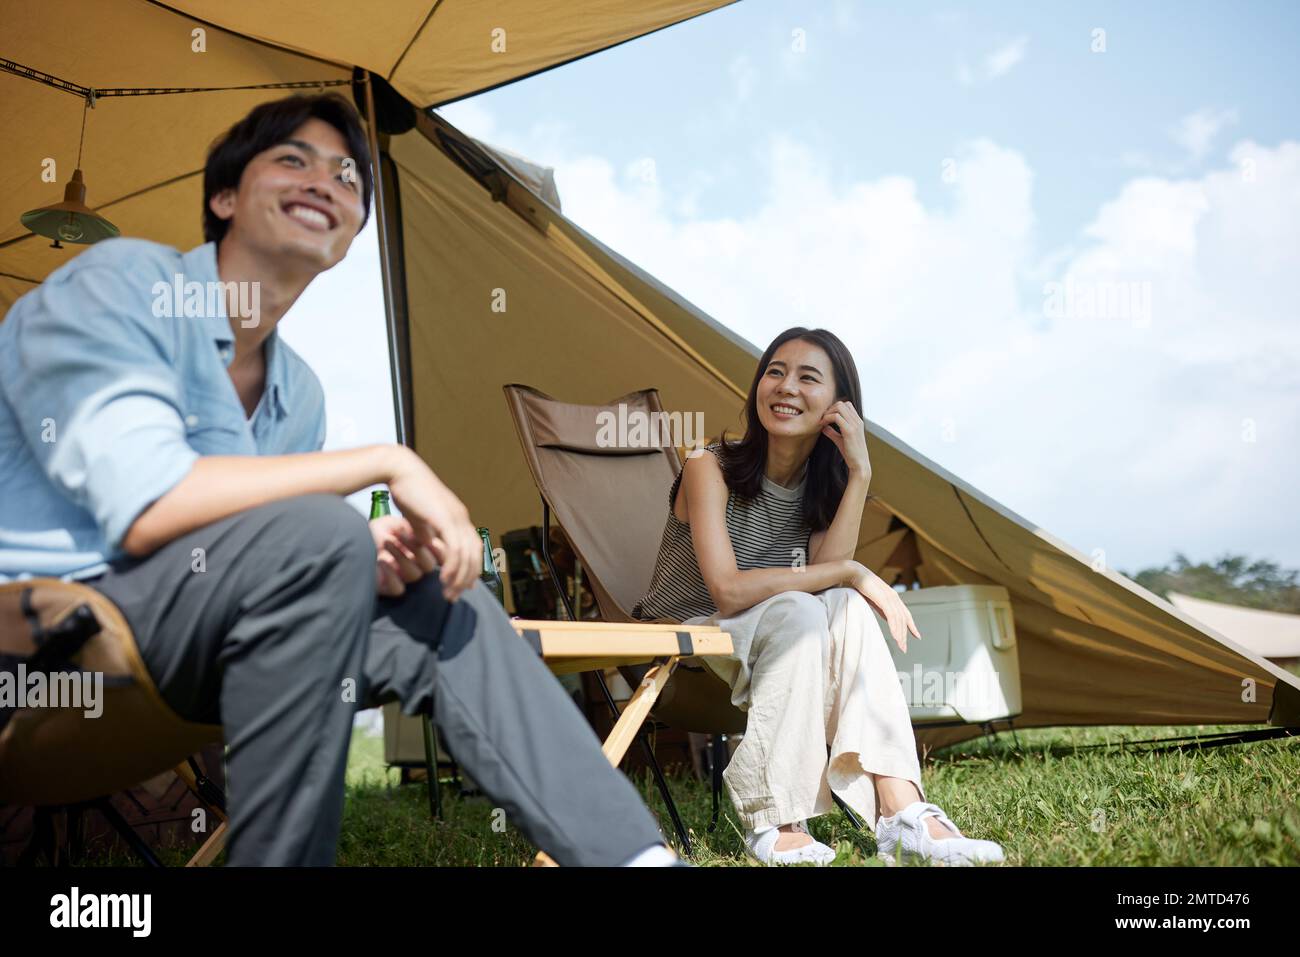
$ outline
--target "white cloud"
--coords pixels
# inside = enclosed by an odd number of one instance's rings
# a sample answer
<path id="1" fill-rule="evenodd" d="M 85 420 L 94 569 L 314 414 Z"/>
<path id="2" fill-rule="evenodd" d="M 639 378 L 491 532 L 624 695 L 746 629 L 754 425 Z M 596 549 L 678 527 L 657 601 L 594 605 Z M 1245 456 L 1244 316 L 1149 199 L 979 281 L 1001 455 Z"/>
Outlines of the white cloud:
<path id="1" fill-rule="evenodd" d="M 628 181 L 602 156 L 551 153 L 567 212 L 578 223 L 759 346 L 790 325 L 824 325 L 841 334 L 860 362 L 867 415 L 1017 512 L 1040 523 L 1085 552 L 1103 546 L 1113 564 L 1165 560 L 1175 547 L 1206 556 L 1229 547 L 1296 561 L 1296 522 L 1289 520 L 1295 439 L 1299 435 L 1300 331 L 1292 321 L 1300 273 L 1300 144 L 1237 144 L 1229 166 L 1190 180 L 1145 176 L 1128 181 L 1061 250 L 1036 249 L 1032 170 L 1020 153 L 984 139 L 958 148 L 952 202 L 940 208 L 922 202 L 915 180 L 901 175 L 837 184 L 822 155 L 779 133 L 763 149 L 764 185 L 748 208 L 730 217 L 701 217 L 688 211 L 663 181 Z M 1150 322 L 1044 316 L 1044 282 L 1068 280 L 1083 287 L 1125 283 L 1148 284 Z M 944 424 L 955 427 L 955 441 L 945 441 Z M 508 144 L 529 155 L 527 140 Z"/>
<path id="2" fill-rule="evenodd" d="M 1245 139 L 1231 147 L 1227 164 L 1189 179 L 1144 174 L 1126 182 L 1061 249 L 1036 249 L 1032 170 L 1019 152 L 982 138 L 956 148 L 951 202 L 927 205 L 909 176 L 836 182 L 825 157 L 786 135 L 771 136 L 760 156 L 764 184 L 748 207 L 731 216 L 700 216 L 693 197 L 717 181 L 717 169 L 666 175 L 635 162 L 620 169 L 603 157 L 572 152 L 564 127 L 545 123 L 515 137 L 479 107 L 453 118 L 471 133 L 554 167 L 566 211 L 578 223 L 759 346 L 790 324 L 827 326 L 849 343 L 863 376 L 866 415 L 988 494 L 1086 552 L 1103 547 L 1112 566 L 1165 561 L 1175 548 L 1205 558 L 1229 549 L 1300 563 L 1292 504 L 1296 441 L 1300 434 L 1300 328 L 1293 322 L 1300 286 L 1300 142 L 1267 147 Z M 286 320 L 285 336 L 318 371 L 327 390 L 331 447 L 391 440 L 391 398 L 373 229 L 366 229 L 348 260 L 314 282 Z M 1150 321 L 1044 315 L 1044 283 L 1069 281 L 1080 289 L 1143 283 L 1150 290 Z M 686 182 L 680 196 L 668 184 Z"/>
<path id="3" fill-rule="evenodd" d="M 1198 171 L 1224 128 L 1237 122 L 1239 113 L 1234 109 L 1215 109 L 1206 107 L 1189 114 L 1167 128 L 1169 138 L 1183 150 L 1182 155 L 1172 160 L 1157 159 L 1145 150 L 1128 150 L 1121 153 L 1117 164 L 1124 168 L 1157 173 L 1169 177 L 1181 176 Z"/>
<path id="4" fill-rule="evenodd" d="M 1152 294 L 1151 319 L 1147 327 L 1117 319 L 1070 319 L 1054 322 L 1051 334 L 1039 337 L 1035 363 L 1020 362 L 1012 349 L 992 380 L 1015 385 L 968 396 L 984 422 L 1003 416 L 1026 426 L 1017 442 L 1004 430 L 992 457 L 988 489 L 1022 487 L 1008 503 L 1053 528 L 1086 551 L 1101 545 L 1112 555 L 1159 560 L 1177 547 L 1207 558 L 1229 548 L 1295 562 L 1297 525 L 1289 507 L 1300 425 L 1300 331 L 1292 322 L 1300 275 L 1300 144 L 1288 141 L 1271 150 L 1245 141 L 1232 149 L 1233 166 L 1183 181 L 1149 177 L 1129 181 L 1081 232 L 1087 243 L 1052 272 L 1083 284 L 1147 283 Z M 1088 494 L 1084 513 L 1070 517 L 1060 496 L 1064 488 Z M 1036 460 L 1034 481 L 1016 477 L 1027 453 Z"/>
<path id="5" fill-rule="evenodd" d="M 1020 35 L 1008 41 L 983 57 L 978 73 L 970 64 L 965 56 L 960 56 L 954 70 L 954 78 L 961 86 L 973 86 L 978 80 L 990 81 L 1000 78 L 1008 73 L 1023 60 L 1029 41 L 1028 35 Z"/>
<path id="6" fill-rule="evenodd" d="M 739 54 L 732 59 L 729 69 L 735 98 L 739 102 L 747 101 L 757 84 L 759 76 L 757 69 L 748 55 L 744 54 Z"/>
<path id="7" fill-rule="evenodd" d="M 437 112 L 458 129 L 481 140 L 491 142 L 496 132 L 496 122 L 493 115 L 473 99 L 464 99 L 439 108 Z"/>
<path id="8" fill-rule="evenodd" d="M 860 28 L 860 23 L 858 19 L 859 5 L 852 0 L 835 0 L 832 6 L 832 23 L 838 35 L 854 35 L 858 33 Z"/>
<path id="9" fill-rule="evenodd" d="M 1005 75 L 1023 59 L 1029 40 L 1029 36 L 1021 35 L 1008 42 L 987 56 L 984 61 L 986 76 L 991 79 Z"/>
<path id="10" fill-rule="evenodd" d="M 1198 162 L 1205 157 L 1217 136 L 1226 126 L 1237 122 L 1238 116 L 1236 109 L 1220 109 L 1204 108 L 1182 118 L 1178 124 L 1171 130 L 1171 135 L 1175 141 L 1186 150 L 1193 162 Z"/>
<path id="11" fill-rule="evenodd" d="M 1145 151 L 1135 150 L 1127 150 L 1122 153 L 1119 160 L 1119 165 L 1129 169 L 1152 170 L 1156 168 L 1157 164 Z"/>

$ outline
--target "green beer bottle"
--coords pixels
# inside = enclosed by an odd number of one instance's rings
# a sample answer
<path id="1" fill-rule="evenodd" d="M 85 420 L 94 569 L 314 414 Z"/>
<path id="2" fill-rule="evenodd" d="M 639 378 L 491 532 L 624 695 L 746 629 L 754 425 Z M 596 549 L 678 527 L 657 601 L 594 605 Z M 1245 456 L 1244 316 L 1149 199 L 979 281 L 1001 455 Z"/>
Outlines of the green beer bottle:
<path id="1" fill-rule="evenodd" d="M 487 527 L 477 527 L 478 532 L 483 544 L 483 564 L 480 579 L 502 605 L 504 608 L 504 586 L 495 565 L 490 535 Z"/>
<path id="2" fill-rule="evenodd" d="M 386 490 L 372 490 L 371 505 L 369 519 L 372 520 L 391 514 L 389 502 L 389 492 Z"/>

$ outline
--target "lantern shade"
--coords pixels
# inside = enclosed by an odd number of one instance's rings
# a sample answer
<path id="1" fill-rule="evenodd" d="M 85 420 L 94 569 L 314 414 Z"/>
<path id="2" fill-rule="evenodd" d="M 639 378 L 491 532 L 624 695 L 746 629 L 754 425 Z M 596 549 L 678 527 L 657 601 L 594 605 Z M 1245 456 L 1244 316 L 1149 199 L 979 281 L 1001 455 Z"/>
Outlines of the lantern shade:
<path id="1" fill-rule="evenodd" d="M 77 168 L 65 189 L 65 197 L 63 202 L 29 211 L 20 216 L 22 224 L 33 232 L 52 239 L 70 243 L 89 244 L 120 235 L 119 229 L 111 222 L 95 213 L 85 205 L 86 189 L 81 169 Z"/>

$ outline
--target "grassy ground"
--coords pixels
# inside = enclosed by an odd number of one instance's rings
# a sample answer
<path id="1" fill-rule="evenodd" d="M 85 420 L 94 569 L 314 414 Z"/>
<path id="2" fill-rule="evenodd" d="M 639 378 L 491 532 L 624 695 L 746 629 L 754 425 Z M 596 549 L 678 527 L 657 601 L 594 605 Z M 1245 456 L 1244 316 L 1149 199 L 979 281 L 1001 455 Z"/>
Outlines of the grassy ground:
<path id="1" fill-rule="evenodd" d="M 941 806 L 967 835 L 995 840 L 1005 847 L 1008 865 L 1056 866 L 1245 865 L 1300 865 L 1300 739 L 1283 739 L 1197 751 L 1151 754 L 1108 747 L 1073 750 L 1086 745 L 1112 745 L 1120 741 L 1236 730 L 1236 726 L 1174 727 L 1141 726 L 1017 731 L 1019 750 L 1009 733 L 973 740 L 933 754 L 923 769 L 928 799 Z M 522 866 L 531 862 L 535 850 L 485 798 L 456 798 L 452 784 L 444 784 L 444 820 L 431 820 L 424 784 L 399 785 L 399 773 L 383 764 L 382 739 L 357 731 L 352 742 L 338 863 L 347 866 Z M 694 863 L 705 866 L 748 866 L 739 831 L 724 793 L 724 813 L 716 833 L 706 834 L 711 805 L 708 783 L 673 774 L 671 788 L 696 844 Z M 838 810 L 809 822 L 814 837 L 837 848 L 839 866 L 882 866 L 869 830 L 857 832 Z M 652 781 L 646 775 L 634 782 L 668 830 L 668 818 Z M 126 854 L 97 855 L 95 863 L 134 864 Z M 183 864 L 186 854 L 165 849 L 159 854 L 167 864 Z"/>
<path id="2" fill-rule="evenodd" d="M 942 807 L 966 834 L 999 841 L 1012 865 L 1300 865 L 1300 739 L 1286 739 L 1161 755 L 1101 748 L 1074 752 L 1076 746 L 1113 744 L 1119 741 L 1234 730 L 1230 725 L 1199 728 L 1143 727 L 1018 730 L 1019 751 L 1009 733 L 956 745 L 932 757 L 923 772 L 928 798 Z M 444 821 L 431 821 L 423 784 L 397 786 L 398 773 L 383 767 L 381 740 L 358 733 L 352 743 L 340 865 L 522 865 L 531 862 L 533 849 L 485 799 L 455 799 L 451 785 L 444 785 Z M 724 815 L 715 834 L 705 833 L 712 804 L 708 784 L 676 775 L 670 785 L 696 845 L 695 863 L 708 866 L 747 866 L 740 833 L 724 796 Z M 838 810 L 809 822 L 814 837 L 838 849 L 837 866 L 882 866 L 869 831 L 857 832 Z M 664 823 L 669 819 L 648 775 L 635 783 Z"/>

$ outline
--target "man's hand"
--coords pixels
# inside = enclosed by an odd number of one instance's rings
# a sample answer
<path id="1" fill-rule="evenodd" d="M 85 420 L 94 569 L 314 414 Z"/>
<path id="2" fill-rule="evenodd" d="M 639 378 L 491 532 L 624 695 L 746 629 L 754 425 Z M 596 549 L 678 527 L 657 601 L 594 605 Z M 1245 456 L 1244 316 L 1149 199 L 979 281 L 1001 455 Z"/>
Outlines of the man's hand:
<path id="1" fill-rule="evenodd" d="M 405 585 L 417 581 L 436 567 L 437 561 L 431 549 L 420 542 L 410 522 L 402 516 L 390 515 L 370 521 L 370 528 L 377 549 L 376 586 L 378 594 L 388 597 L 398 597 L 405 593 Z"/>
<path id="2" fill-rule="evenodd" d="M 440 579 L 446 599 L 454 602 L 464 590 L 472 586 L 483 568 L 483 545 L 464 505 L 414 452 L 404 446 L 395 446 L 396 456 L 387 483 L 393 500 L 408 521 L 416 541 L 430 550 L 437 564 L 441 566 Z"/>

